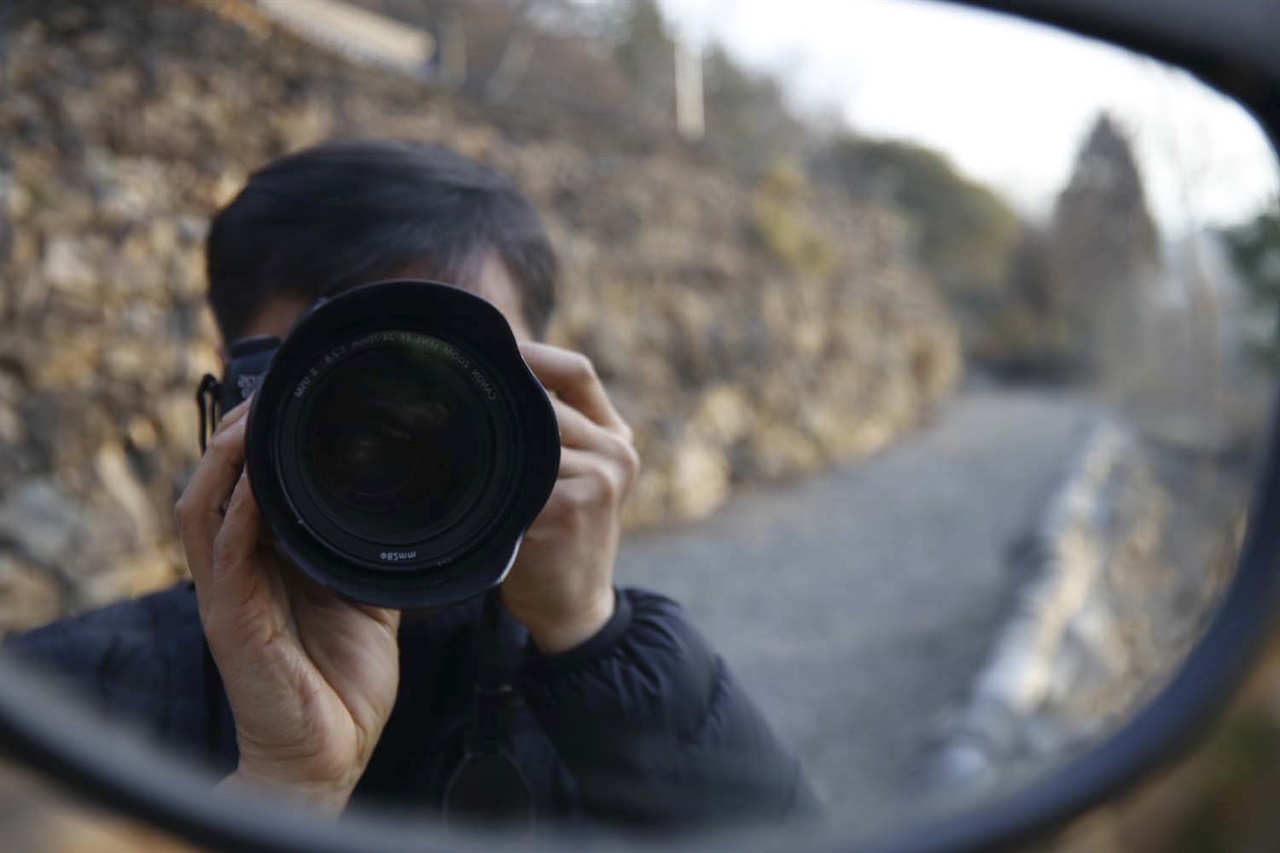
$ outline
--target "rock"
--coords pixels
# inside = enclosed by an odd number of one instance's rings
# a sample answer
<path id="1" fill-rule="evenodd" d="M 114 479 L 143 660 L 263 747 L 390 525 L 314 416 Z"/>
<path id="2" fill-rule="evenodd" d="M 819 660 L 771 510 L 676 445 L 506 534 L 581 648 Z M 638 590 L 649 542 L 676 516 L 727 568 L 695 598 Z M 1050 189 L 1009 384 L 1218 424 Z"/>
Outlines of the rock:
<path id="1" fill-rule="evenodd" d="M 121 508 L 128 521 L 128 529 L 115 531 L 124 546 L 120 550 L 131 550 L 152 545 L 159 540 L 160 525 L 154 508 L 144 487 L 139 483 L 121 446 L 110 442 L 99 450 L 95 463 L 97 474 L 104 490 Z"/>
<path id="2" fill-rule="evenodd" d="M 23 483 L 0 500 L 0 542 L 9 542 L 21 554 L 41 565 L 51 567 L 56 566 L 67 556 L 70 549 L 83 534 L 88 520 L 84 508 L 76 498 L 61 489 L 49 478 L 38 478 Z"/>
<path id="3" fill-rule="evenodd" d="M 194 401 L 194 392 L 204 374 L 220 375 L 222 371 L 216 346 L 213 342 L 212 321 L 207 311 L 200 314 L 202 323 L 200 327 L 203 333 L 200 340 L 171 356 L 172 371 L 170 375 L 174 381 L 183 387 L 190 400 Z"/>
<path id="4" fill-rule="evenodd" d="M 46 244 L 41 270 L 44 279 L 52 288 L 89 301 L 96 297 L 97 276 L 89 249 L 81 240 L 68 237 L 55 237 Z"/>
<path id="5" fill-rule="evenodd" d="M 0 444 L 17 445 L 23 443 L 26 437 L 24 425 L 20 416 L 13 406 L 0 400 Z"/>
<path id="6" fill-rule="evenodd" d="M 687 443 L 681 445 L 676 452 L 672 471 L 670 501 L 677 516 L 684 519 L 697 519 L 705 517 L 725 502 L 730 490 L 730 465 L 723 451 L 712 445 L 701 443 Z"/>
<path id="7" fill-rule="evenodd" d="M 115 343 L 105 350 L 103 361 L 108 375 L 113 379 L 135 381 L 140 383 L 156 377 L 155 360 L 158 354 L 151 342 L 143 340 L 130 340 L 126 339 Z"/>
<path id="8" fill-rule="evenodd" d="M 89 334 L 57 334 L 50 328 L 50 336 L 58 338 L 58 346 L 41 346 L 37 349 L 34 345 L 28 349 L 26 364 L 30 372 L 33 386 L 42 390 L 88 390 L 99 384 L 95 369 L 100 357 L 102 342 L 100 336 Z"/>
<path id="9" fill-rule="evenodd" d="M 17 376 L 5 369 L 3 364 L 0 364 L 0 402 L 16 405 L 20 400 L 25 391 L 23 384 Z"/>
<path id="10" fill-rule="evenodd" d="M 28 394 L 21 405 L 21 411 L 29 440 L 28 445 L 51 471 L 70 471 L 79 469 L 95 457 L 99 448 L 118 428 L 97 394 L 91 390 L 81 391 L 42 391 Z M 91 376 L 86 382 L 97 382 Z"/>
<path id="11" fill-rule="evenodd" d="M 664 468 L 650 467 L 642 467 L 628 500 L 623 506 L 623 524 L 625 529 L 634 529 L 654 525 L 665 519 L 670 511 L 668 496 L 670 491 L 669 476 Z"/>
<path id="12" fill-rule="evenodd" d="M 15 483 L 21 478 L 40 470 L 42 466 L 41 461 L 29 442 L 13 444 L 0 440 L 0 483 Z"/>
<path id="13" fill-rule="evenodd" d="M 33 204 L 32 194 L 27 188 L 15 185 L 9 177 L 5 175 L 3 196 L 6 200 L 5 207 L 12 220 L 19 220 L 23 218 L 31 211 Z"/>
<path id="14" fill-rule="evenodd" d="M 121 223 L 141 219 L 147 214 L 148 198 L 134 186 L 128 186 L 119 180 L 119 167 L 111 152 L 101 148 L 93 148 L 85 153 L 84 172 L 94 188 L 98 203 L 99 214 L 109 221 Z"/>
<path id="15" fill-rule="evenodd" d="M 132 447 L 139 451 L 150 451 L 155 449 L 158 441 L 158 434 L 154 423 L 148 418 L 141 416 L 135 416 L 129 420 L 127 427 L 127 436 Z"/>
<path id="16" fill-rule="evenodd" d="M 168 587 L 183 577 L 183 570 L 162 550 L 154 549 L 124 556 L 114 561 L 111 567 L 90 577 L 80 588 L 80 606 L 93 607 L 109 604 L 123 597 L 134 597 L 151 593 Z"/>
<path id="17" fill-rule="evenodd" d="M 163 443 L 171 449 L 189 448 L 193 454 L 198 451 L 199 418 L 193 389 L 192 393 L 172 393 L 157 403 L 155 410 L 159 422 Z"/>
<path id="18" fill-rule="evenodd" d="M 690 429 L 696 434 L 707 438 L 722 446 L 732 445 L 744 437 L 752 430 L 755 418 L 751 403 L 741 386 L 722 385 L 707 390 L 696 407 L 690 419 Z"/>
<path id="19" fill-rule="evenodd" d="M 137 301 L 123 306 L 119 316 L 118 328 L 122 336 L 141 340 L 150 345 L 167 333 L 169 322 L 164 307 L 149 302 Z"/>
<path id="20" fill-rule="evenodd" d="M 62 595 L 59 583 L 52 575 L 9 555 L 0 554 L 0 634 L 36 627 L 45 624 L 58 616 L 62 607 Z"/>
<path id="21" fill-rule="evenodd" d="M 774 421 L 753 432 L 748 443 L 749 453 L 748 473 L 754 478 L 773 480 L 793 478 L 799 475 L 813 472 L 821 467 L 823 460 L 820 448 L 812 439 L 794 426 L 784 422 Z"/>
<path id="22" fill-rule="evenodd" d="M 201 246 L 208 232 L 209 224 L 207 217 L 190 214 L 180 214 L 175 220 L 179 239 L 187 246 Z"/>

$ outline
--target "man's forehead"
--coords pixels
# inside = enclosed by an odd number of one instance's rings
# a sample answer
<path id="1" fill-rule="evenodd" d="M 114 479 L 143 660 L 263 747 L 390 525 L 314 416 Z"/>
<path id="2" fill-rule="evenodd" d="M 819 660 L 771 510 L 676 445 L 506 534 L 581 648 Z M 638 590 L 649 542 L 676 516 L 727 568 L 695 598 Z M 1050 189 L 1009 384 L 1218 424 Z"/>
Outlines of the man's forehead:
<path id="1" fill-rule="evenodd" d="M 524 339 L 533 337 L 523 316 L 523 306 L 520 289 L 506 265 L 495 251 L 489 251 L 484 254 L 473 275 L 473 280 L 464 289 L 477 294 L 488 301 L 500 310 L 519 338 Z M 395 271 L 394 276 L 435 279 L 434 266 L 426 262 L 419 264 L 412 264 Z"/>
<path id="2" fill-rule="evenodd" d="M 472 286 L 464 288 L 482 297 L 499 309 L 519 339 L 531 339 L 532 335 L 523 314 L 519 289 L 506 266 L 495 252 L 488 252 L 477 266 Z M 282 295 L 270 300 L 247 327 L 245 337 L 268 335 L 280 338 L 286 337 L 296 321 L 315 301 L 300 296 Z M 434 265 L 425 262 L 418 264 L 411 264 L 391 272 L 385 278 L 437 278 Z"/>

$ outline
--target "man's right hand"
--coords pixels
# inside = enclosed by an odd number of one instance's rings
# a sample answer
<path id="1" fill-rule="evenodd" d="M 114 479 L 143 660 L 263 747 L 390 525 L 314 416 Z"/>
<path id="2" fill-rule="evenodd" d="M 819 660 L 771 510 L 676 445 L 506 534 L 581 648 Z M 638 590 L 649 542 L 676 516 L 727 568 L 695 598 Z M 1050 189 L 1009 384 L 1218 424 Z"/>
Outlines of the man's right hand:
<path id="1" fill-rule="evenodd" d="M 325 810 L 341 811 L 367 765 L 394 704 L 399 678 L 398 643 L 399 611 L 353 603 L 311 581 L 276 550 L 263 523 L 244 468 L 248 401 L 226 415 L 174 511 L 197 596 L 201 622 L 233 712 L 240 757 L 236 773 L 226 781 L 278 787 Z"/>

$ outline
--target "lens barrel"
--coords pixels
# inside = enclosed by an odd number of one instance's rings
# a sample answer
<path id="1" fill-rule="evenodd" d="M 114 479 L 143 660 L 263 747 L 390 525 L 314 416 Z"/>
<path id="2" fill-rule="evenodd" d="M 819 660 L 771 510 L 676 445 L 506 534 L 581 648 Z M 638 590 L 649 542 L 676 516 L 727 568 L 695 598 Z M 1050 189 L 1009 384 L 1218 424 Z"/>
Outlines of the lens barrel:
<path id="1" fill-rule="evenodd" d="M 450 286 L 418 280 L 394 280 L 357 287 L 318 304 L 296 324 L 258 381 L 247 432 L 247 463 L 254 494 L 279 547 L 313 579 L 360 601 L 398 608 L 439 606 L 479 594 L 500 582 L 512 562 L 523 534 L 549 497 L 559 466 L 560 441 L 555 415 L 546 394 L 521 357 L 513 333 L 500 312 L 483 299 Z"/>

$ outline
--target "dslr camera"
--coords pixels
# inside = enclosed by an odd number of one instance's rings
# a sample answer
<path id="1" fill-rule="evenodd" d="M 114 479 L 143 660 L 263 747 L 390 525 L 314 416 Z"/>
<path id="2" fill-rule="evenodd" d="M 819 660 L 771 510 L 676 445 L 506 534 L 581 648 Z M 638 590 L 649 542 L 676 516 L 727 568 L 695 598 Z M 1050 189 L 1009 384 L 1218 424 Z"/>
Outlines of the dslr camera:
<path id="1" fill-rule="evenodd" d="M 441 606 L 483 593 L 500 583 L 514 561 L 523 535 L 549 497 L 559 469 L 560 441 L 555 413 L 545 392 L 520 355 L 514 335 L 500 312 L 483 299 L 448 285 L 418 280 L 391 280 L 360 286 L 320 301 L 298 321 L 286 339 L 259 337 L 233 341 L 222 381 L 206 375 L 197 396 L 201 412 L 201 445 L 218 417 L 252 395 L 246 435 L 247 467 L 254 496 L 280 550 L 315 581 L 360 602 L 402 609 Z"/>

